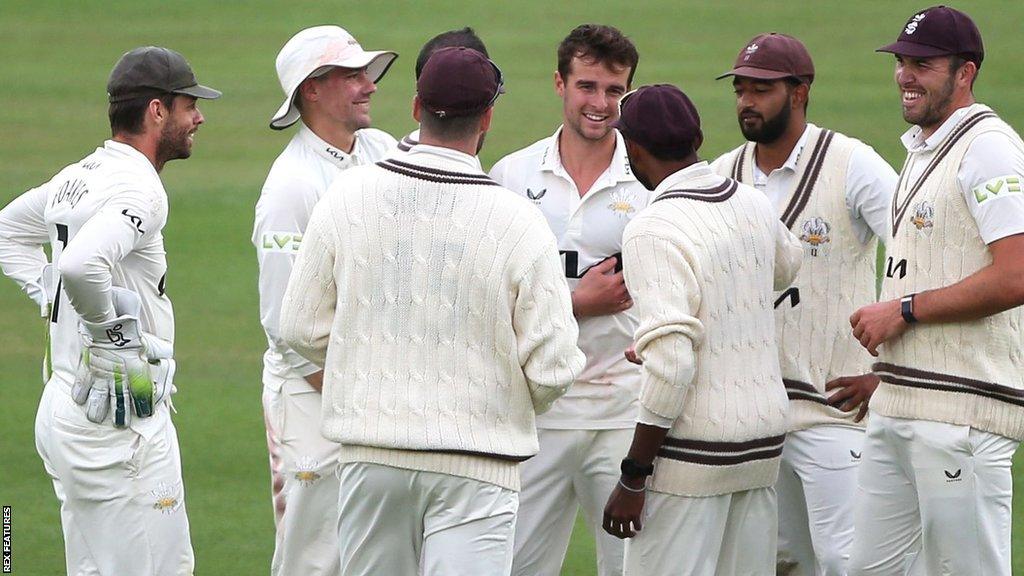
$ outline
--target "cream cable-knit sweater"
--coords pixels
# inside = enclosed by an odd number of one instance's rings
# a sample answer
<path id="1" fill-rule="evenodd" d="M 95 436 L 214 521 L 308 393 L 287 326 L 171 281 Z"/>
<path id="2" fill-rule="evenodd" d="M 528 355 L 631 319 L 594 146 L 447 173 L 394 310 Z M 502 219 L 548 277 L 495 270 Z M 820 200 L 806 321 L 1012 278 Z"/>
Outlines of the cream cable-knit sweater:
<path id="1" fill-rule="evenodd" d="M 569 387 L 584 365 L 584 355 L 577 347 L 577 328 L 554 237 L 540 212 L 526 200 L 501 188 L 483 173 L 476 158 L 449 149 L 420 145 L 401 158 L 351 169 L 327 191 L 312 214 L 283 303 L 280 333 L 289 346 L 324 369 L 323 436 L 343 444 L 341 461 L 360 461 L 473 478 L 514 490 L 519 488 L 518 463 L 538 452 L 534 415 L 544 411 Z"/>
<path id="2" fill-rule="evenodd" d="M 627 226 L 623 241 L 625 282 L 637 305 L 640 322 L 636 335 L 636 353 L 644 360 L 640 401 L 642 409 L 673 422 L 655 463 L 651 490 L 685 496 L 708 496 L 770 486 L 776 482 L 786 428 L 787 395 L 781 381 L 773 309 L 773 290 L 789 285 L 800 266 L 803 254 L 799 241 L 779 221 L 764 195 L 755 189 L 716 175 L 702 162 L 669 176 L 655 191 L 655 201 Z"/>

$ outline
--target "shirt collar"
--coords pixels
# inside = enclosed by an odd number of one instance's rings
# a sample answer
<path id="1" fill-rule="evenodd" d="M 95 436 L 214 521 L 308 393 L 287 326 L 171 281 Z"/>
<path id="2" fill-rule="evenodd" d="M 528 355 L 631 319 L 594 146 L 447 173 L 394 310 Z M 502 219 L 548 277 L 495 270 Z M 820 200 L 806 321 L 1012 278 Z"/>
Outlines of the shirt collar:
<path id="1" fill-rule="evenodd" d="M 989 110 L 988 106 L 978 103 L 957 109 L 948 117 L 932 135 L 927 138 L 923 138 L 923 129 L 919 126 L 914 125 L 901 136 L 901 140 L 908 152 L 920 152 L 933 150 L 948 136 L 963 119 L 977 111 Z"/>
<path id="2" fill-rule="evenodd" d="M 611 162 L 604 174 L 612 179 L 613 183 L 624 182 L 635 182 L 636 178 L 633 174 L 629 163 L 624 141 L 621 134 L 617 129 L 613 129 L 616 141 Z M 559 145 L 560 135 L 563 130 L 564 126 L 560 125 L 552 137 L 550 142 L 544 152 L 540 166 L 541 170 L 567 175 L 565 170 L 561 163 Z"/>
<path id="3" fill-rule="evenodd" d="M 794 146 L 789 156 L 782 166 L 776 170 L 787 170 L 795 172 L 801 155 L 806 145 L 810 129 L 815 125 L 808 123 L 805 128 L 800 137 Z M 756 162 L 753 162 L 753 169 L 756 175 L 765 176 Z"/>
<path id="4" fill-rule="evenodd" d="M 300 125 L 298 135 L 315 153 L 331 163 L 342 168 L 346 168 L 353 164 L 359 157 L 359 147 L 360 135 L 358 131 L 354 133 L 354 143 L 352 153 L 346 152 L 332 145 L 321 138 L 310 129 L 304 122 L 300 121 Z"/>
<path id="5" fill-rule="evenodd" d="M 144 154 L 134 147 L 129 144 L 109 139 L 104 141 L 104 149 L 111 153 L 125 156 L 131 161 L 146 167 L 150 173 L 159 178 L 159 175 L 151 161 Z"/>
<path id="6" fill-rule="evenodd" d="M 656 188 L 652 196 L 655 197 L 668 190 L 677 188 L 689 181 L 695 180 L 701 178 L 716 175 L 709 165 L 707 161 L 700 161 L 683 169 L 671 174 L 662 181 Z"/>
<path id="7" fill-rule="evenodd" d="M 454 149 L 420 143 L 414 146 L 410 149 L 406 158 L 410 160 L 414 160 L 420 158 L 426 159 L 431 157 L 443 159 L 449 162 L 458 163 L 464 168 L 476 173 L 484 172 L 478 157 Z"/>

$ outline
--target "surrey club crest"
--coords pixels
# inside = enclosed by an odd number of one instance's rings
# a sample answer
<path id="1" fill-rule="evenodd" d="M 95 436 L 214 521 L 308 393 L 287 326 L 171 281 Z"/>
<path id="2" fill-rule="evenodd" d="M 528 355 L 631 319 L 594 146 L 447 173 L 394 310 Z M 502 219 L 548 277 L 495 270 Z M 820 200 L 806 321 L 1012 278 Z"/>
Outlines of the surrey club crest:
<path id="1" fill-rule="evenodd" d="M 177 491 L 174 487 L 161 482 L 156 489 L 151 491 L 151 495 L 155 497 L 153 508 L 165 514 L 170 514 L 176 511 L 180 506 L 180 500 L 177 495 Z"/>
<path id="2" fill-rule="evenodd" d="M 919 13 L 914 16 L 911 19 L 907 24 L 904 32 L 908 35 L 913 35 L 916 31 L 918 27 L 920 22 L 926 17 L 926 13 Z"/>
<path id="3" fill-rule="evenodd" d="M 610 195 L 611 202 L 606 207 L 621 218 L 631 217 L 636 211 L 634 204 L 635 200 L 635 194 L 625 190 L 617 190 Z"/>
<path id="4" fill-rule="evenodd" d="M 321 479 L 321 475 L 315 471 L 319 468 L 319 462 L 315 459 L 307 456 L 299 459 L 296 464 L 296 471 L 293 477 L 303 486 L 311 486 Z"/>
<path id="5" fill-rule="evenodd" d="M 815 256 L 824 255 L 827 251 L 831 242 L 830 227 L 829 223 L 820 217 L 814 217 L 807 220 L 802 224 L 801 231 L 800 240 L 809 247 L 811 256 Z"/>
<path id="6" fill-rule="evenodd" d="M 926 236 L 930 236 L 934 227 L 934 207 L 929 201 L 921 201 L 913 205 L 913 214 L 910 221 L 921 235 Z"/>

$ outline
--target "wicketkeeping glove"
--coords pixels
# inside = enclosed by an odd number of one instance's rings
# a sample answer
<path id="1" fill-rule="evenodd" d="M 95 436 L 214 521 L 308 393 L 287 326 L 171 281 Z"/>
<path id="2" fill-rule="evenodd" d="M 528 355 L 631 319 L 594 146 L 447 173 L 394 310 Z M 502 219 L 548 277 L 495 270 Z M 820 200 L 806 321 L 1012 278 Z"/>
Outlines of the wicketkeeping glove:
<path id="1" fill-rule="evenodd" d="M 151 335 L 141 332 L 138 326 L 138 317 L 142 304 L 134 292 L 116 286 L 112 290 L 116 319 L 98 324 L 81 320 L 80 331 L 84 347 L 72 391 L 72 396 L 77 403 L 85 406 L 87 419 L 99 423 L 105 420 L 112 400 L 114 405 L 114 426 L 126 427 L 130 424 L 132 411 L 138 417 L 145 418 L 154 415 L 156 406 L 173 392 L 174 362 L 171 358 L 173 351 L 169 344 Z"/>

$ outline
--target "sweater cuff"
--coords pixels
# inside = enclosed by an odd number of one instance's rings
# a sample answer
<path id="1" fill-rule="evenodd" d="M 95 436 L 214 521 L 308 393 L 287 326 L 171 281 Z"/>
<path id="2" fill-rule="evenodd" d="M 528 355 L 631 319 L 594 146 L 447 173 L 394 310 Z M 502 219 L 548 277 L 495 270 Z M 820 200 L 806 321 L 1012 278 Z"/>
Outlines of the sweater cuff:
<path id="1" fill-rule="evenodd" d="M 663 418 L 674 420 L 681 414 L 687 390 L 692 383 L 695 373 L 695 366 L 692 342 L 689 338 L 679 333 L 672 333 L 651 341 L 637 353 L 643 360 L 643 379 L 640 397 L 640 406 Z"/>
<path id="2" fill-rule="evenodd" d="M 671 429 L 675 421 L 675 418 L 667 418 L 659 415 L 651 411 L 644 406 L 640 406 L 637 423 L 665 429 Z"/>

